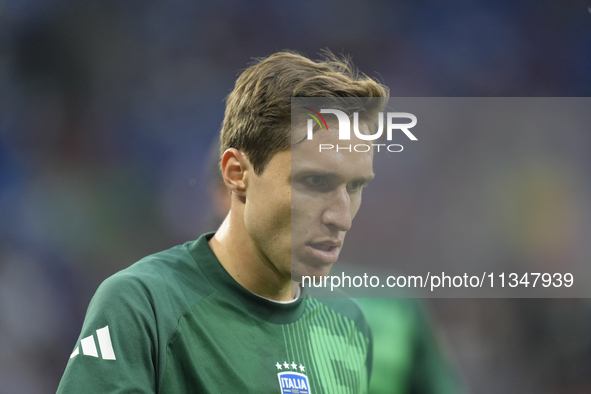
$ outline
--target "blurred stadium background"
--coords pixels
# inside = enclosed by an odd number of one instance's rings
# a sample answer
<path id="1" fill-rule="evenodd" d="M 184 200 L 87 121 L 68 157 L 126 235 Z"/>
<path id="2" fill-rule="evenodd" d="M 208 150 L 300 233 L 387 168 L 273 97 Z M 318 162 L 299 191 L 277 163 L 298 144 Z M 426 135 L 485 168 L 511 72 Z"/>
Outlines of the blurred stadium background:
<path id="1" fill-rule="evenodd" d="M 157 2 L 144 1 L 0 0 L 0 394 L 35 394 L 54 392 L 80 330 L 87 304 L 101 280 L 148 254 L 196 237 L 205 229 L 210 209 L 205 185 L 207 151 L 218 131 L 223 117 L 224 97 L 230 92 L 238 72 L 253 58 L 289 48 L 314 57 L 322 47 L 351 55 L 358 68 L 389 86 L 393 96 L 585 96 L 591 95 L 591 4 L 574 0 L 500 1 L 491 2 L 418 0 L 318 1 L 283 2 L 279 1 Z M 554 393 L 579 394 L 591 392 L 591 303 L 585 299 L 474 299 L 452 300 L 430 300 L 434 316 L 467 387 L 474 393 Z M 580 181 L 588 185 L 591 180 L 591 163 L 588 156 Z M 589 240 L 591 221 L 587 210 L 581 220 Z M 404 224 L 420 219 L 412 209 L 405 212 Z M 579 143 L 591 146 L 589 135 Z M 436 160 L 454 160 L 452 153 Z"/>

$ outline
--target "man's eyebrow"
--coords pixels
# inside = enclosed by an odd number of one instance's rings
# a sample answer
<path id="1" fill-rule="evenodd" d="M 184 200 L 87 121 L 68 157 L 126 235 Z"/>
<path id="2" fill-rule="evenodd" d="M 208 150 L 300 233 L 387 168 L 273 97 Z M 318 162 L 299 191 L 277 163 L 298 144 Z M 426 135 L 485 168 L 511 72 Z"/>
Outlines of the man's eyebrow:
<path id="1" fill-rule="evenodd" d="M 341 174 L 336 172 L 332 172 L 320 169 L 315 169 L 309 168 L 311 169 L 304 169 L 300 172 L 305 175 L 315 175 L 327 177 L 332 178 L 341 178 L 344 176 Z M 375 178 L 375 175 L 372 171 L 371 175 L 355 177 L 352 181 L 360 181 L 364 183 L 368 183 Z"/>

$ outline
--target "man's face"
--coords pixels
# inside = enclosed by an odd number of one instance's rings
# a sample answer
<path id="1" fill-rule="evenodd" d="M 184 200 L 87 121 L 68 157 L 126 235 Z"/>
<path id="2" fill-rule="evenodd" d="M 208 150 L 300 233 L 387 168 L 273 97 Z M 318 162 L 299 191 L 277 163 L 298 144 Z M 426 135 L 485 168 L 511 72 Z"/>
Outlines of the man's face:
<path id="1" fill-rule="evenodd" d="M 373 178 L 373 153 L 342 150 L 324 150 L 319 153 L 319 143 L 346 146 L 367 143 L 353 137 L 350 141 L 339 141 L 337 132 L 317 131 L 312 140 L 305 140 L 295 145 L 289 150 L 276 153 L 260 176 L 255 176 L 249 187 L 249 195 L 245 210 L 245 219 L 247 230 L 255 242 L 262 256 L 284 276 L 300 282 L 302 276 L 327 276 L 332 265 L 337 259 L 343 245 L 344 239 L 360 206 L 363 186 Z"/>

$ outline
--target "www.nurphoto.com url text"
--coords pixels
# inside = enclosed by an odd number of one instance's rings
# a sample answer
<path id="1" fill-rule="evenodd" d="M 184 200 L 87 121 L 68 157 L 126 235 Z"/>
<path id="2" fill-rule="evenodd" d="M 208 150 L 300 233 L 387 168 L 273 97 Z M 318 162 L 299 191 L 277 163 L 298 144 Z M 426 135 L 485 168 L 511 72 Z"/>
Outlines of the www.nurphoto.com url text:
<path id="1" fill-rule="evenodd" d="M 539 273 L 535 272 L 516 274 L 518 273 L 503 273 L 483 272 L 481 276 L 465 274 L 459 275 L 447 275 L 443 272 L 436 274 L 429 272 L 425 275 L 410 275 L 388 276 L 384 281 L 377 276 L 370 276 L 365 273 L 363 275 L 349 276 L 344 273 L 340 275 L 318 277 L 302 276 L 302 287 L 319 287 L 328 288 L 332 291 L 336 288 L 377 288 L 381 287 L 418 288 L 427 288 L 432 292 L 440 288 L 480 288 L 485 287 L 490 288 L 521 287 L 525 288 L 546 287 L 571 287 L 575 281 L 572 273 Z"/>

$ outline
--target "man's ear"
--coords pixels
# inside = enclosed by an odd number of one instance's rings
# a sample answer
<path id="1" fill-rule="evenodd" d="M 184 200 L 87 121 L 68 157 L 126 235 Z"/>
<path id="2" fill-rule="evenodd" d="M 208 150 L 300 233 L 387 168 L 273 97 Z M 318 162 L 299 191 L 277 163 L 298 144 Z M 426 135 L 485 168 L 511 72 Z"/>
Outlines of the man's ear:
<path id="1" fill-rule="evenodd" d="M 246 175 L 250 172 L 251 166 L 245 155 L 240 151 L 234 148 L 229 148 L 223 153 L 221 161 L 221 171 L 224 182 L 231 192 L 241 196 L 245 196 L 248 180 Z"/>

